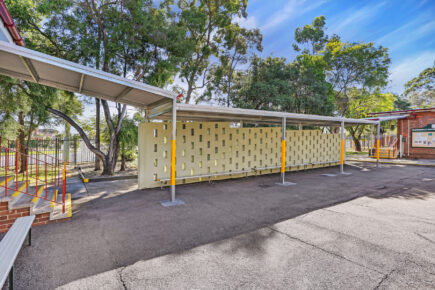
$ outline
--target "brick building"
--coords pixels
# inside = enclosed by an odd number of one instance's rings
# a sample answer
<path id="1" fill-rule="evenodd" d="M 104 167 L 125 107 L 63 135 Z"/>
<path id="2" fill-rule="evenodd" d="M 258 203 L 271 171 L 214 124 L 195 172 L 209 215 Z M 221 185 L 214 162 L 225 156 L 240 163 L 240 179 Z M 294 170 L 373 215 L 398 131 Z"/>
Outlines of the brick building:
<path id="1" fill-rule="evenodd" d="M 401 136 L 401 142 L 397 142 L 396 147 L 399 151 L 402 144 L 402 156 L 408 158 L 414 158 L 435 159 L 435 108 L 428 108 L 426 109 L 419 109 L 387 112 L 371 113 L 370 116 L 375 117 L 388 117 L 397 118 L 397 136 Z"/>

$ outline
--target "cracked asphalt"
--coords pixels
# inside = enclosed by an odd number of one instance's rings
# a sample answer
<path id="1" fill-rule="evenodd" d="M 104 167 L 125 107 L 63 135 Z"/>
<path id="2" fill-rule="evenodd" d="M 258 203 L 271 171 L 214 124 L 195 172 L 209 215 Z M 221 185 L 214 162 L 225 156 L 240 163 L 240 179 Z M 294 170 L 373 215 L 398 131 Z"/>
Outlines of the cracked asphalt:
<path id="1" fill-rule="evenodd" d="M 168 198 L 168 189 L 137 190 L 133 180 L 87 184 L 89 194 L 73 200 L 73 219 L 69 222 L 53 224 L 34 228 L 32 247 L 23 247 L 15 265 L 16 289 L 246 289 L 435 289 L 435 168 L 389 165 L 376 168 L 371 164 L 353 163 L 345 168 L 353 175 L 328 177 L 319 174 L 338 172 L 336 167 L 289 173 L 287 179 L 298 184 L 286 188 L 275 184 L 279 175 L 271 175 L 208 183 L 177 186 L 178 196 L 186 205 L 170 208 L 163 208 L 158 202 Z"/>

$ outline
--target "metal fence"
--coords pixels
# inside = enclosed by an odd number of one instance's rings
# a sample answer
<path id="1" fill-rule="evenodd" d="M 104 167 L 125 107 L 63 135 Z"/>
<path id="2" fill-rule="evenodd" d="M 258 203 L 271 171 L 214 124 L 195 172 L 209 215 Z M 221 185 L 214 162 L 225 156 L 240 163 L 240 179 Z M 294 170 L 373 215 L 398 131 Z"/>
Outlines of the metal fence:
<path id="1" fill-rule="evenodd" d="M 362 151 L 368 151 L 375 146 L 376 140 L 375 136 L 371 135 L 367 136 L 362 136 L 360 140 L 361 146 Z M 392 135 L 388 136 L 388 134 L 382 134 L 380 140 L 380 146 L 383 147 L 387 147 L 395 140 L 396 136 L 397 135 Z M 353 140 L 351 136 L 347 136 L 346 139 L 346 149 L 349 151 L 355 151 L 355 145 Z"/>
<path id="2" fill-rule="evenodd" d="M 26 154 L 33 156 L 37 156 L 39 153 L 57 159 L 60 163 L 66 162 L 69 164 L 80 165 L 95 162 L 95 154 L 89 150 L 85 143 L 80 138 L 66 139 L 61 139 L 56 138 L 52 139 L 46 139 L 44 140 L 40 139 L 30 140 L 28 144 Z M 7 154 L 9 163 L 14 165 L 16 157 L 15 154 Z M 11 150 L 16 148 L 16 141 L 9 141 Z M 104 151 L 108 145 L 102 144 L 101 149 Z M 35 161 L 29 160 L 30 164 Z M 4 151 L 2 155 L 6 155 Z"/>

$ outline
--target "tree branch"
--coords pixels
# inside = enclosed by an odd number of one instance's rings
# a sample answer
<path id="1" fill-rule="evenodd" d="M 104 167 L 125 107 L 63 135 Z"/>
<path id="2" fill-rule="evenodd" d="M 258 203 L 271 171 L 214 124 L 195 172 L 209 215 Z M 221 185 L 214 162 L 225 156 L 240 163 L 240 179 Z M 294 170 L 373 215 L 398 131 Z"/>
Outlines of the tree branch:
<path id="1" fill-rule="evenodd" d="M 73 127 L 75 128 L 85 143 L 88 148 L 96 155 L 101 159 L 104 164 L 105 161 L 105 155 L 104 153 L 93 146 L 88 137 L 82 128 L 73 120 L 70 117 L 63 113 L 59 111 L 49 107 L 46 107 L 47 110 L 53 114 L 63 119 L 67 122 Z"/>

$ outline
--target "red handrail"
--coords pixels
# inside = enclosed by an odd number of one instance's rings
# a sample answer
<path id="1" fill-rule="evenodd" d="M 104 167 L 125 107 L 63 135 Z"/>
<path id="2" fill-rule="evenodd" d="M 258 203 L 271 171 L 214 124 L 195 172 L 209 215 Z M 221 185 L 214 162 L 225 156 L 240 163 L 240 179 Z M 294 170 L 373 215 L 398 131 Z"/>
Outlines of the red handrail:
<path id="1" fill-rule="evenodd" d="M 56 185 L 59 183 L 60 163 L 58 159 L 52 156 L 42 153 L 39 150 L 33 151 L 21 144 L 19 149 L 16 141 L 15 144 L 15 148 L 11 148 L 11 143 L 9 140 L 5 139 L 0 136 L 0 174 L 1 172 L 1 168 L 4 167 L 4 183 L 0 185 L 0 187 L 5 188 L 5 197 L 8 197 L 8 190 L 10 190 L 32 196 L 48 200 L 48 187 L 53 185 L 54 194 L 56 194 Z M 53 198 L 52 202 L 63 205 L 63 212 L 65 212 L 66 179 L 66 163 L 64 164 L 63 175 L 62 202 L 59 202 Z M 11 152 L 16 161 L 11 165 L 15 167 L 12 175 L 15 179 L 15 188 L 11 188 L 8 185 L 8 179 L 12 176 L 7 174 L 11 166 L 10 162 Z M 35 183 L 35 190 L 34 194 L 29 191 L 29 185 L 33 179 Z M 43 185 L 42 190 L 46 189 L 44 197 L 38 196 L 39 186 L 37 185 Z M 24 162 L 23 171 L 19 173 L 19 162 Z M 22 185 L 19 188 L 18 183 L 21 178 L 25 185 L 25 190 Z M 33 163 L 35 166 L 35 175 L 33 178 Z M 7 141 L 7 146 L 3 146 L 3 141 Z M 43 177 L 40 177 L 40 170 L 42 170 Z M 31 155 L 34 151 L 36 157 Z M 30 177 L 29 174 L 29 162 L 30 164 Z M 49 177 L 49 171 L 52 175 Z M 22 151 L 18 151 L 21 147 Z"/>

